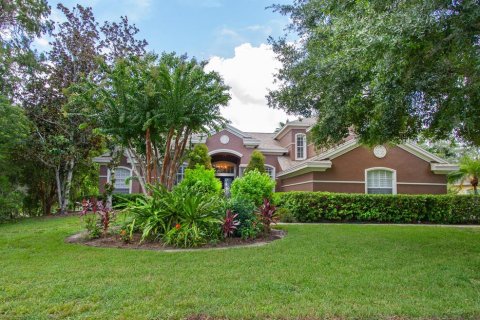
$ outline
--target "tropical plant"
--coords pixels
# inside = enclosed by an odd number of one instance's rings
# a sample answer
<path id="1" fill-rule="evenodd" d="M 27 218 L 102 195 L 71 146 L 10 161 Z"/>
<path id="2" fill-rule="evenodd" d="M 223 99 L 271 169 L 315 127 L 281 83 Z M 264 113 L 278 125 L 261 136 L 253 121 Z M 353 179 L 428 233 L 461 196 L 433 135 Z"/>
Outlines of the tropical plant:
<path id="1" fill-rule="evenodd" d="M 196 246 L 204 244 L 220 235 L 221 211 L 224 206 L 220 197 L 210 194 L 206 194 L 199 192 L 194 187 L 190 188 L 186 187 L 176 188 L 172 192 L 167 191 L 165 187 L 159 185 L 157 186 L 149 186 L 150 192 L 149 196 L 137 198 L 135 201 L 130 201 L 124 210 L 131 215 L 130 232 L 134 230 L 139 230 L 142 234 L 142 241 L 147 239 L 156 240 L 163 240 L 167 244 L 184 247 Z"/>
<path id="2" fill-rule="evenodd" d="M 198 166 L 196 165 L 201 165 L 205 167 L 207 169 L 211 169 L 212 167 L 211 161 L 211 157 L 208 153 L 208 147 L 204 144 L 196 144 L 192 151 L 189 153 L 188 158 L 188 168 L 190 169 L 194 169 Z"/>
<path id="3" fill-rule="evenodd" d="M 141 241 L 148 239 L 156 240 L 160 239 L 162 235 L 169 230 L 173 222 L 173 217 L 175 213 L 178 200 L 173 193 L 169 193 L 164 187 L 151 185 L 149 188 L 149 196 L 143 197 L 138 197 L 133 200 L 126 199 L 126 203 L 124 203 L 125 211 L 132 216 L 132 220 L 130 224 L 130 230 L 139 230 L 142 232 Z"/>
<path id="4" fill-rule="evenodd" d="M 107 236 L 111 223 L 115 217 L 115 212 L 109 207 L 105 206 L 104 202 L 95 200 L 83 199 L 82 202 L 82 210 L 81 215 L 86 217 L 89 212 L 93 212 L 93 217 L 98 216 L 98 224 L 100 225 L 101 231 L 103 236 Z M 92 225 L 90 221 L 86 220 L 87 224 L 87 229 Z M 89 230 L 91 233 L 93 231 Z"/>
<path id="5" fill-rule="evenodd" d="M 171 190 L 175 181 L 176 174 L 183 158 L 190 137 L 193 133 L 202 132 L 208 133 L 212 128 L 219 128 L 226 122 L 220 113 L 220 107 L 226 105 L 230 98 L 227 87 L 217 72 L 205 72 L 203 68 L 205 63 L 172 54 L 163 54 L 159 59 L 154 55 L 148 55 L 142 58 L 134 57 L 117 61 L 113 66 L 102 64 L 102 70 L 105 77 L 100 85 L 91 80 L 76 88 L 72 103 L 88 106 L 89 114 L 95 114 L 95 122 L 102 132 L 116 137 L 117 141 L 126 149 L 128 157 L 137 163 L 142 175 L 136 172 L 142 186 L 151 183 L 159 183 Z"/>
<path id="6" fill-rule="evenodd" d="M 240 197 L 254 203 L 258 207 L 262 202 L 264 198 L 271 198 L 272 196 L 275 185 L 275 181 L 271 179 L 269 175 L 265 173 L 261 173 L 257 170 L 253 170 L 246 173 L 241 177 L 234 180 L 231 187 L 231 194 L 232 198 Z"/>
<path id="7" fill-rule="evenodd" d="M 480 173 L 480 159 L 476 159 L 468 157 L 463 157 L 460 161 L 459 166 L 459 170 L 451 173 L 447 176 L 450 183 L 459 183 L 461 189 L 464 182 L 467 181 L 470 183 L 473 188 L 475 195 L 478 195 L 478 189 L 477 191 L 479 181 Z"/>
<path id="8" fill-rule="evenodd" d="M 262 231 L 262 225 L 259 221 L 257 217 L 252 217 L 254 218 L 248 219 L 243 221 L 239 229 L 240 237 L 245 240 L 250 239 L 255 239 Z"/>
<path id="9" fill-rule="evenodd" d="M 220 194 L 222 187 L 221 181 L 215 177 L 215 169 L 208 169 L 198 163 L 194 169 L 186 169 L 183 180 L 173 189 L 178 189 L 177 192 L 181 189 L 187 189 L 195 193 L 216 195 Z"/>
<path id="10" fill-rule="evenodd" d="M 260 222 L 261 222 L 263 226 L 264 232 L 269 233 L 271 230 L 271 224 L 273 223 L 277 223 L 278 219 L 278 217 L 276 213 L 276 207 L 272 205 L 270 201 L 269 200 L 265 198 L 262 205 L 260 206 L 258 214 Z"/>
<path id="11" fill-rule="evenodd" d="M 225 238 L 233 235 L 237 229 L 240 223 L 236 218 L 237 218 L 238 214 L 233 213 L 231 210 L 227 210 L 224 218 L 222 224 L 223 235 Z"/>
<path id="12" fill-rule="evenodd" d="M 256 150 L 254 150 L 251 155 L 250 160 L 245 170 L 245 174 L 246 173 L 250 171 L 256 170 L 261 173 L 265 173 L 266 172 L 265 167 L 265 157 L 260 151 Z"/>

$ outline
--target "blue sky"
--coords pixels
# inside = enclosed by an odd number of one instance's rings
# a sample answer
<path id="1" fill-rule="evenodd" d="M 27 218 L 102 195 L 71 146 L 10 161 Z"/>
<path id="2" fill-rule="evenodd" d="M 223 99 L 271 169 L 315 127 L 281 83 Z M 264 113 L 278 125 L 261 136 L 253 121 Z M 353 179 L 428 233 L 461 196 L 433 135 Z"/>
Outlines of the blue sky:
<path id="1" fill-rule="evenodd" d="M 281 111 L 268 108 L 265 97 L 269 89 L 274 89 L 273 74 L 281 65 L 267 44 L 268 36 L 278 37 L 284 34 L 288 18 L 265 8 L 275 3 L 286 4 L 294 0 L 89 0 L 70 0 L 61 2 L 68 7 L 72 7 L 77 3 L 92 7 L 97 21 L 101 23 L 106 20 L 118 21 L 120 16 L 125 16 L 140 29 L 139 37 L 147 40 L 149 44 L 148 48 L 158 53 L 163 51 L 183 53 L 210 61 L 206 69 L 219 72 L 231 88 L 232 99 L 229 106 L 222 110 L 223 115 L 231 121 L 233 125 L 244 131 L 272 132 L 280 121 L 286 121 L 287 115 Z M 50 1 L 53 10 L 52 14 L 53 20 L 63 20 L 56 8 L 57 2 Z M 39 45 L 46 44 L 44 40 L 38 42 Z"/>
<path id="2" fill-rule="evenodd" d="M 107 20 L 117 20 L 120 16 L 125 15 L 140 28 L 140 37 L 145 38 L 149 43 L 149 48 L 158 52 L 165 51 L 174 51 L 178 53 L 185 53 L 203 59 L 207 59 L 212 56 L 232 57 L 236 46 L 247 42 L 255 46 L 266 43 L 269 35 L 277 37 L 283 34 L 283 30 L 288 22 L 287 18 L 266 8 L 274 3 L 287 3 L 292 1 L 280 0 L 115 0 L 87 0 L 61 2 L 70 8 L 77 3 L 93 7 L 96 18 L 100 22 Z M 49 1 L 52 8 L 56 7 L 57 2 Z"/>

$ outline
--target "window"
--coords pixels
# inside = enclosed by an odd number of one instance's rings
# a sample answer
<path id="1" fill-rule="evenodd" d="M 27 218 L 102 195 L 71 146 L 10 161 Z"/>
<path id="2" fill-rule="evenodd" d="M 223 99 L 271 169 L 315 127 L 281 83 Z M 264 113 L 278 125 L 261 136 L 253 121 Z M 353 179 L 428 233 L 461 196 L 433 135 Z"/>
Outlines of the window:
<path id="1" fill-rule="evenodd" d="M 394 170 L 386 169 L 382 169 L 368 169 L 366 172 L 366 193 L 371 194 L 396 194 L 396 180 L 395 176 L 396 174 Z"/>
<path id="2" fill-rule="evenodd" d="M 181 182 L 184 178 L 185 172 L 186 167 L 187 169 L 187 165 L 185 164 L 181 164 L 183 165 L 180 165 L 176 174 L 175 184 L 177 184 Z"/>
<path id="3" fill-rule="evenodd" d="M 232 163 L 224 161 L 220 161 L 212 164 L 213 168 L 214 168 L 217 175 L 219 174 L 223 174 L 234 175 L 235 173 L 235 165 Z"/>
<path id="4" fill-rule="evenodd" d="M 115 179 L 114 188 L 113 192 L 116 193 L 126 194 L 130 193 L 130 182 L 129 180 L 131 176 L 131 172 L 130 169 L 120 167 L 115 169 Z"/>
<path id="5" fill-rule="evenodd" d="M 307 144 L 306 143 L 306 135 L 304 134 L 297 134 L 296 137 L 296 160 L 302 160 L 306 159 Z"/>
<path id="6" fill-rule="evenodd" d="M 265 169 L 266 173 L 270 176 L 271 179 L 275 180 L 275 168 L 273 166 L 265 165 Z"/>

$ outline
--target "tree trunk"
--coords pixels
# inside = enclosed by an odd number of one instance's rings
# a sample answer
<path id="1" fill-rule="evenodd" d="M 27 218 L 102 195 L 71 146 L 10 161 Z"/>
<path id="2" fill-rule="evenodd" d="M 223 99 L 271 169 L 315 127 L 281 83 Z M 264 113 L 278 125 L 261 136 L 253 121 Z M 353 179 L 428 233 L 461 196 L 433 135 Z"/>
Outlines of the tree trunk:
<path id="1" fill-rule="evenodd" d="M 144 178 L 140 173 L 137 167 L 137 162 L 139 161 L 135 161 L 137 157 L 132 155 L 132 152 L 130 148 L 126 150 L 127 156 L 132 166 L 133 171 L 137 178 L 141 187 L 143 195 L 147 195 L 146 185 L 145 182 Z"/>
<path id="2" fill-rule="evenodd" d="M 68 161 L 67 166 L 67 175 L 64 184 L 63 200 L 61 210 L 62 213 L 66 213 L 68 211 L 69 199 L 71 188 L 71 184 L 73 177 L 73 171 L 75 163 L 75 159 L 72 159 Z"/>
<path id="3" fill-rule="evenodd" d="M 479 181 L 477 176 L 476 178 L 476 176 L 472 178 L 470 182 L 473 187 L 474 193 L 474 195 L 478 195 L 478 189 L 477 191 Z"/>
<path id="4" fill-rule="evenodd" d="M 167 136 L 166 140 L 166 144 L 165 153 L 163 161 L 162 166 L 160 177 L 160 183 L 166 187 L 167 187 L 167 183 L 168 171 L 170 163 L 171 143 L 171 141 L 173 137 L 175 131 L 174 128 L 171 128 Z"/>
<path id="5" fill-rule="evenodd" d="M 176 175 L 178 171 L 179 166 L 181 165 L 179 162 L 184 153 L 187 141 L 188 141 L 189 131 L 188 129 L 184 129 L 181 136 L 177 137 L 175 144 L 175 151 L 173 161 L 171 161 L 168 180 L 167 187 L 170 191 L 173 187 Z M 182 139 L 183 136 L 183 141 Z"/>
<path id="6" fill-rule="evenodd" d="M 146 133 L 146 180 L 147 184 L 151 184 L 151 179 L 152 175 L 151 166 L 152 165 L 151 160 L 151 145 L 150 128 L 147 128 Z"/>
<path id="7" fill-rule="evenodd" d="M 63 212 L 61 211 L 62 205 L 62 201 L 63 197 L 62 192 L 62 186 L 60 176 L 60 169 L 58 165 L 55 169 L 55 176 L 57 188 L 58 204 L 60 211 L 61 215 Z"/>

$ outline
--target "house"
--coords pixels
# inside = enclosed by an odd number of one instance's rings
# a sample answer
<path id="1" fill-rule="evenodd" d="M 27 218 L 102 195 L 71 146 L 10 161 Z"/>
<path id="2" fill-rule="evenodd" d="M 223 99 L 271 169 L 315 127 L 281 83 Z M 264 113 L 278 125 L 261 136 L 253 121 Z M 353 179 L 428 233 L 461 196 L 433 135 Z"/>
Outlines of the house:
<path id="1" fill-rule="evenodd" d="M 388 194 L 443 194 L 447 192 L 447 174 L 458 169 L 457 165 L 451 164 L 410 142 L 392 145 L 380 145 L 370 148 L 361 145 L 354 136 L 350 136 L 342 143 L 330 149 L 318 149 L 308 141 L 308 133 L 315 119 L 307 118 L 288 122 L 278 132 L 270 133 L 243 132 L 228 124 L 223 130 L 208 135 L 194 135 L 191 140 L 192 145 L 203 143 L 207 145 L 217 177 L 221 180 L 224 189 L 228 189 L 235 178 L 242 176 L 254 149 L 262 152 L 265 157 L 265 168 L 270 177 L 276 180 L 276 191 L 316 191 Z M 120 166 L 116 171 L 116 179 L 115 192 L 132 193 L 140 192 L 140 187 L 137 181 L 127 182 L 132 174 L 131 163 L 124 157 Z M 108 154 L 94 159 L 100 164 L 100 188 L 110 179 L 107 168 Z M 186 166 L 181 166 L 176 179 L 181 181 Z"/>

